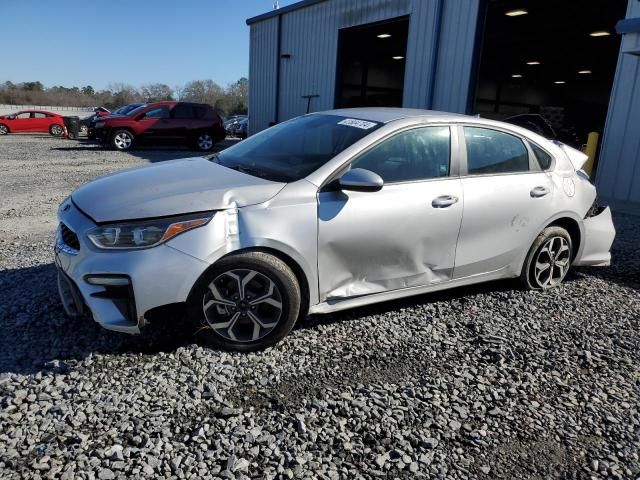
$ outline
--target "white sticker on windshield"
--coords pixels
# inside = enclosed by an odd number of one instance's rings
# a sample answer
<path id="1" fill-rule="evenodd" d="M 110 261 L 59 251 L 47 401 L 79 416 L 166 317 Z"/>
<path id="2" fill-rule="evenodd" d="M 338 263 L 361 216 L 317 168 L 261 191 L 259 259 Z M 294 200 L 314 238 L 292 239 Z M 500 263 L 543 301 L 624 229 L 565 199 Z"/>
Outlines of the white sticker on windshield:
<path id="1" fill-rule="evenodd" d="M 365 130 L 371 129 L 377 125 L 377 123 L 362 120 L 354 119 L 345 119 L 337 123 L 341 125 L 349 126 L 359 128 Z"/>

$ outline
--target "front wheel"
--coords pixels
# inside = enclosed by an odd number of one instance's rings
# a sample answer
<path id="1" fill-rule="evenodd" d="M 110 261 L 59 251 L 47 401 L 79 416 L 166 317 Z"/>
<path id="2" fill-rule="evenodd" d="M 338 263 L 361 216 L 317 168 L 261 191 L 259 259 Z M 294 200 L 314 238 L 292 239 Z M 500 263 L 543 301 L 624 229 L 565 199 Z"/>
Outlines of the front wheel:
<path id="1" fill-rule="evenodd" d="M 292 330 L 300 314 L 301 302 L 301 292 L 296 277 L 287 264 L 278 258 L 263 252 L 248 252 L 228 256 L 221 260 L 198 281 L 191 294 L 188 304 L 189 317 L 195 325 L 197 333 L 213 346 L 229 350 L 242 351 L 254 351 L 276 344 Z"/>
<path id="2" fill-rule="evenodd" d="M 58 124 L 52 124 L 49 130 L 50 135 L 55 136 L 60 136 L 63 134 L 64 130 L 62 126 Z"/>
<path id="3" fill-rule="evenodd" d="M 565 229 L 557 226 L 552 226 L 544 229 L 534 242 L 527 256 L 520 278 L 527 288 L 535 290 L 543 290 L 558 286 L 565 278 L 569 270 L 573 256 L 573 247 L 571 237 Z"/>
<path id="4" fill-rule="evenodd" d="M 0 135 L 5 135 L 9 133 L 9 130 L 7 126 L 3 124 L 0 124 Z"/>
<path id="5" fill-rule="evenodd" d="M 111 144 L 113 148 L 117 150 L 124 151 L 129 150 L 132 146 L 134 141 L 134 137 L 132 133 L 127 130 L 118 130 L 113 133 L 111 140 Z"/>
<path id="6" fill-rule="evenodd" d="M 211 134 L 206 132 L 197 134 L 195 141 L 195 145 L 198 150 L 203 152 L 210 151 L 213 147 L 215 143 L 213 138 Z"/>

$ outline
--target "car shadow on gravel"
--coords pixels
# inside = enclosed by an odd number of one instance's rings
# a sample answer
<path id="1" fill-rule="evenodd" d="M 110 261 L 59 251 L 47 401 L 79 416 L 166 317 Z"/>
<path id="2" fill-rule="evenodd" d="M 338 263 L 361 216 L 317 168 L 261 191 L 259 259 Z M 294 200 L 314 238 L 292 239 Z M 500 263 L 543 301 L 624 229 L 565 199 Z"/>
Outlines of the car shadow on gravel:
<path id="1" fill-rule="evenodd" d="M 117 152 L 92 141 L 79 139 L 74 146 L 53 147 L 52 150 L 67 152 L 94 152 L 108 151 L 112 153 L 120 153 L 141 159 L 151 163 L 161 162 L 169 160 L 207 156 L 221 151 L 238 142 L 238 139 L 225 139 L 216 144 L 212 150 L 206 153 L 184 147 L 174 145 L 154 146 L 142 146 L 133 148 L 125 152 Z"/>
<path id="2" fill-rule="evenodd" d="M 66 316 L 58 297 L 56 278 L 57 272 L 53 263 L 39 266 L 16 269 L 0 270 L 0 289 L 3 299 L 0 309 L 0 329 L 3 333 L 0 337 L 0 374 L 8 372 L 20 374 L 30 374 L 55 370 L 59 371 L 68 369 L 68 364 L 88 357 L 96 353 L 134 353 L 151 354 L 172 351 L 181 346 L 188 344 L 190 339 L 165 329 L 148 336 L 133 336 L 105 330 L 90 318 L 73 319 Z"/>

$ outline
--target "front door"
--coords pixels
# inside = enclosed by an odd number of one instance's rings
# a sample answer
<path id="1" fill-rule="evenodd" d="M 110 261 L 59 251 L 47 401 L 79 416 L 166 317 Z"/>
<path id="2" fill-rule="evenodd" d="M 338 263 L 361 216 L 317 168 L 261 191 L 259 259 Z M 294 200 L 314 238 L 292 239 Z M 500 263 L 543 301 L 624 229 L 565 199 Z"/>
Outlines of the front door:
<path id="1" fill-rule="evenodd" d="M 550 175 L 541 169 L 521 138 L 498 130 L 476 127 L 463 127 L 467 150 L 467 166 L 461 171 L 465 202 L 465 210 L 456 255 L 455 278 L 497 271 L 519 263 L 552 211 L 552 203 L 554 185 Z"/>
<path id="2" fill-rule="evenodd" d="M 362 168 L 370 170 L 381 176 L 386 184 L 378 192 L 355 192 L 329 188 L 318 194 L 318 264 L 321 301 L 350 297 L 442 282 L 452 278 L 457 238 L 461 224 L 463 204 L 460 178 L 449 176 L 451 153 L 451 134 L 448 126 L 412 128 L 379 143 L 351 162 L 351 168 Z"/>
<path id="3" fill-rule="evenodd" d="M 165 139 L 171 136 L 171 128 L 172 124 L 170 118 L 170 107 L 167 105 L 163 105 L 151 109 L 144 113 L 143 117 L 138 121 L 143 128 L 143 132 L 142 136 L 146 139 L 155 140 Z"/>

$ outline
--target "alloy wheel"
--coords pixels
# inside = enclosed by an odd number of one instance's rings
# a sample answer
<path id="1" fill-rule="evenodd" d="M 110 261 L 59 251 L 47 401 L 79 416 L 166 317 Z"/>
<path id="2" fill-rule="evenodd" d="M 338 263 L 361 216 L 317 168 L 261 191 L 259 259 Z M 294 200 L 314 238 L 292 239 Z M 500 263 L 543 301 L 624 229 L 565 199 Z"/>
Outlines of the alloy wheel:
<path id="1" fill-rule="evenodd" d="M 4 125 L 0 125 L 0 135 L 4 135 L 8 133 L 8 128 Z"/>
<path id="2" fill-rule="evenodd" d="M 254 342 L 264 338 L 278 325 L 283 313 L 283 302 L 281 293 L 274 281 L 264 274 L 251 269 L 233 269 L 220 274 L 209 284 L 208 289 L 203 298 L 203 310 L 206 323 L 215 333 L 226 339 L 241 343 Z"/>
<path id="3" fill-rule="evenodd" d="M 51 133 L 55 136 L 60 136 L 63 132 L 62 127 L 61 127 L 58 125 L 53 125 L 51 128 Z"/>
<path id="4" fill-rule="evenodd" d="M 199 149 L 205 151 L 211 149 L 213 146 L 213 141 L 212 137 L 208 134 L 202 134 L 198 137 L 197 142 Z"/>
<path id="5" fill-rule="evenodd" d="M 117 148 L 121 150 L 127 150 L 131 145 L 132 141 L 132 137 L 128 133 L 124 132 L 119 132 L 121 133 L 116 134 L 114 138 L 114 143 Z"/>
<path id="6" fill-rule="evenodd" d="M 571 256 L 571 250 L 568 242 L 564 237 L 556 236 L 548 239 L 543 245 L 539 251 L 536 258 L 534 275 L 536 283 L 542 288 L 548 288 L 560 284 L 566 275 L 569 269 Z"/>

